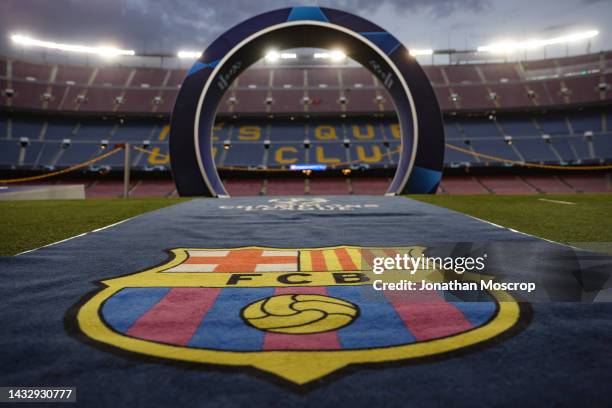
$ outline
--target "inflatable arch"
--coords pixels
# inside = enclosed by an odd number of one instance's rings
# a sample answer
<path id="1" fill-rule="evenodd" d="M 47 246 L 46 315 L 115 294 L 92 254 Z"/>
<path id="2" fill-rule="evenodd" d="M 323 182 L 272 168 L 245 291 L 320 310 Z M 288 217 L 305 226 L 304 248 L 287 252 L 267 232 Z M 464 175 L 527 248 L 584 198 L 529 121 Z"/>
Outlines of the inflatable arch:
<path id="1" fill-rule="evenodd" d="M 396 172 L 386 194 L 435 193 L 441 177 L 444 151 L 444 132 L 440 110 L 432 87 L 422 68 L 397 39 L 378 26 L 358 16 L 334 9 L 314 7 L 295 7 L 271 11 L 251 18 L 231 28 L 212 43 L 190 69 L 182 85 L 172 114 L 170 140 L 171 167 L 178 193 L 182 196 L 199 196 L 224 197 L 229 196 L 219 177 L 212 152 L 212 139 L 215 116 L 223 95 L 232 82 L 241 72 L 260 59 L 271 49 L 309 48 L 342 49 L 346 55 L 360 63 L 375 75 L 393 98 L 401 131 L 401 151 Z"/>

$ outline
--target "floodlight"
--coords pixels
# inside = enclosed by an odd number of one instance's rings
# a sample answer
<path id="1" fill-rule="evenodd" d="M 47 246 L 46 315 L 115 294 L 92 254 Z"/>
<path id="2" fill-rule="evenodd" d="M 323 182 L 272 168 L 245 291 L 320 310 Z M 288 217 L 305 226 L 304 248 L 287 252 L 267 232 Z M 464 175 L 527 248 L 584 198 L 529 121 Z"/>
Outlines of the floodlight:
<path id="1" fill-rule="evenodd" d="M 533 49 L 551 45 L 562 44 L 569 43 L 592 38 L 600 34 L 598 30 L 590 30 L 584 32 L 576 33 L 563 36 L 546 39 L 536 39 L 518 42 L 509 41 L 491 44 L 477 47 L 477 52 L 506 53 L 511 53 L 517 51 L 521 51 Z"/>
<path id="2" fill-rule="evenodd" d="M 433 49 L 411 49 L 410 51 L 409 49 L 409 54 L 414 57 L 415 56 L 426 56 L 431 55 L 434 53 Z"/>
<path id="3" fill-rule="evenodd" d="M 315 53 L 313 55 L 315 59 L 330 59 L 334 62 L 338 62 L 342 61 L 346 58 L 346 54 L 343 51 L 339 50 L 333 50 L 329 52 L 325 52 Z"/>
<path id="4" fill-rule="evenodd" d="M 334 50 L 330 52 L 330 59 L 335 62 L 339 62 L 344 60 L 346 58 L 346 54 L 343 52 L 339 50 Z"/>
<path id="5" fill-rule="evenodd" d="M 177 56 L 182 59 L 197 59 L 201 57 L 202 53 L 199 51 L 178 51 Z"/>
<path id="6" fill-rule="evenodd" d="M 26 46 L 32 46 L 71 52 L 94 54 L 105 57 L 126 56 L 131 56 L 135 55 L 135 51 L 131 50 L 117 49 L 119 48 L 105 46 L 101 47 L 72 44 L 66 44 L 40 40 L 22 35 L 16 34 L 11 36 L 12 41 L 18 44 Z"/>
<path id="7" fill-rule="evenodd" d="M 271 50 L 270 52 L 269 50 L 265 56 L 265 60 L 268 62 L 273 63 L 278 61 L 281 57 L 280 53 L 276 52 L 278 51 Z"/>

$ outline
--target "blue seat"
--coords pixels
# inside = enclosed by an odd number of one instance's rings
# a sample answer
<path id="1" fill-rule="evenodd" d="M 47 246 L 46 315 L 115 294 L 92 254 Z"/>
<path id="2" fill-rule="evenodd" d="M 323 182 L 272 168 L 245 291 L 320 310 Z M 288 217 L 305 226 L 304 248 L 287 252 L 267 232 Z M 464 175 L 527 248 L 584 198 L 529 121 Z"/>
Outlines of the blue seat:
<path id="1" fill-rule="evenodd" d="M 381 141 L 385 140 L 384 134 L 379 121 L 368 121 L 355 119 L 346 124 L 346 131 L 350 140 L 355 141 Z M 344 138 L 340 137 L 340 141 Z"/>
<path id="2" fill-rule="evenodd" d="M 572 127 L 575 133 L 583 133 L 587 131 L 597 132 L 601 132 L 601 114 L 595 113 L 574 113 L 569 116 Z"/>
<path id="3" fill-rule="evenodd" d="M 156 128 L 157 127 L 150 123 L 140 123 L 130 123 L 123 126 L 119 126 L 115 132 L 110 139 L 115 142 L 135 142 L 139 143 L 145 140 L 157 140 L 152 137 L 153 133 Z"/>
<path id="4" fill-rule="evenodd" d="M 510 146 L 508 146 L 504 140 L 500 138 L 499 140 L 473 140 L 472 143 L 473 147 L 476 152 L 511 160 L 519 161 L 520 159 L 512 149 Z M 497 165 L 502 165 L 502 163 L 492 160 L 485 159 L 481 158 L 481 161 L 489 162 L 489 163 Z"/>
<path id="5" fill-rule="evenodd" d="M 95 156 L 100 150 L 99 144 L 89 143 L 72 143 L 69 147 L 68 146 L 60 157 L 56 164 L 57 167 L 65 167 L 69 166 L 86 161 Z"/>
<path id="6" fill-rule="evenodd" d="M 230 148 L 226 152 L 225 160 L 223 162 L 223 166 L 257 166 L 262 165 L 264 152 L 263 143 L 259 142 L 233 142 Z"/>
<path id="7" fill-rule="evenodd" d="M 477 159 L 473 156 L 466 153 L 460 152 L 453 149 L 447 147 L 445 150 L 445 155 L 444 160 L 445 164 L 470 163 L 477 162 Z M 463 143 L 455 141 L 450 141 L 450 144 L 463 148 L 468 148 Z"/>
<path id="8" fill-rule="evenodd" d="M 554 135 L 566 135 L 570 134 L 570 131 L 565 120 L 565 116 L 559 115 L 548 115 L 544 116 L 540 116 L 536 118 L 542 130 L 545 134 Z"/>
<path id="9" fill-rule="evenodd" d="M 267 166 L 272 167 L 288 166 L 292 164 L 303 164 L 307 163 L 306 154 L 306 150 L 303 145 L 303 143 L 271 143 L 268 155 Z"/>
<path id="10" fill-rule="evenodd" d="M 602 158 L 608 160 L 612 160 L 612 133 L 606 133 L 604 134 L 597 135 L 593 137 L 595 153 L 598 158 Z"/>
<path id="11" fill-rule="evenodd" d="M 17 165 L 19 155 L 20 145 L 18 141 L 12 140 L 0 140 L 0 166 L 5 167 L 11 167 Z"/>
<path id="12" fill-rule="evenodd" d="M 569 137 L 568 140 L 573 149 L 576 153 L 577 157 L 582 160 L 587 160 L 591 159 L 591 156 L 588 147 L 587 141 L 583 137 L 578 135 L 578 136 Z"/>
<path id="13" fill-rule="evenodd" d="M 550 147 L 550 145 L 540 138 L 530 138 L 528 139 L 514 139 L 513 144 L 521 154 L 526 161 L 531 162 L 558 162 L 558 158 Z"/>
<path id="14" fill-rule="evenodd" d="M 22 166 L 30 168 L 36 167 L 40 155 L 44 146 L 44 142 L 38 141 L 31 141 L 25 149 L 25 154 Z"/>
<path id="15" fill-rule="evenodd" d="M 502 135 L 500 131 L 493 121 L 487 120 L 463 120 L 459 122 L 462 127 L 467 139 L 497 138 L 502 139 Z"/>
<path id="16" fill-rule="evenodd" d="M 75 127 L 76 122 L 72 120 L 56 119 L 48 120 L 48 124 L 44 139 L 47 140 L 53 140 L 72 139 L 73 137 L 72 133 Z"/>
<path id="17" fill-rule="evenodd" d="M 71 137 L 73 140 L 86 141 L 94 141 L 98 142 L 102 140 L 107 140 L 111 138 L 111 132 L 114 125 L 108 122 L 94 121 L 82 121 L 80 126 L 75 135 Z"/>
<path id="18" fill-rule="evenodd" d="M 386 167 L 391 164 L 390 151 L 382 142 L 362 142 L 355 142 L 351 143 L 349 151 L 350 151 L 350 159 L 353 164 L 365 164 L 374 167 Z"/>
<path id="19" fill-rule="evenodd" d="M 525 117 L 523 118 L 498 118 L 498 122 L 506 134 L 515 137 L 528 137 L 535 136 L 540 134 L 536 128 L 533 124 L 531 117 Z"/>
<path id="20" fill-rule="evenodd" d="M 340 164 L 347 164 L 347 150 L 341 142 L 318 142 L 316 143 L 312 143 L 309 154 L 309 162 L 315 164 L 335 165 Z"/>
<path id="21" fill-rule="evenodd" d="M 55 159 L 61 151 L 60 144 L 59 142 L 45 141 L 42 146 L 37 165 L 39 167 L 49 167 L 54 165 L 54 161 Z"/>
<path id="22" fill-rule="evenodd" d="M 282 122 L 276 123 L 276 122 L 271 125 L 270 140 L 272 142 L 303 142 L 306 138 L 306 133 L 305 126 L 300 123 L 295 123 L 287 121 L 288 122 Z"/>
<path id="23" fill-rule="evenodd" d="M 39 120 L 30 120 L 12 119 L 12 139 L 18 139 L 22 137 L 27 137 L 31 140 L 39 139 L 43 121 Z"/>
<path id="24" fill-rule="evenodd" d="M 562 137 L 558 136 L 551 138 L 551 143 L 554 148 L 565 162 L 573 162 L 578 159 L 572 146 L 570 143 L 570 137 L 564 136 Z"/>
<path id="25" fill-rule="evenodd" d="M 463 135 L 461 134 L 456 122 L 451 120 L 444 123 L 445 138 L 448 140 L 463 140 Z"/>

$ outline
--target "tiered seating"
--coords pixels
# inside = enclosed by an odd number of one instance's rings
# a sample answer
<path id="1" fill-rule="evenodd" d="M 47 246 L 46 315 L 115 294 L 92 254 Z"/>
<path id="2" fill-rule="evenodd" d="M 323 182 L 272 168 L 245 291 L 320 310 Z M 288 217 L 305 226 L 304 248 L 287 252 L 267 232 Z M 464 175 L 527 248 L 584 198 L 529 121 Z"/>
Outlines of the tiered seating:
<path id="1" fill-rule="evenodd" d="M 386 192 L 390 182 L 390 179 L 383 178 L 369 177 L 362 177 L 358 178 L 351 179 L 352 190 L 354 194 L 363 195 L 380 195 Z"/>
<path id="2" fill-rule="evenodd" d="M 223 167 L 287 167 L 292 164 L 325 164 L 329 166 L 367 165 L 367 167 L 392 167 L 398 163 L 399 127 L 394 121 L 387 119 L 348 119 L 344 120 L 306 121 L 273 120 L 269 123 L 263 120 L 243 122 L 221 122 L 215 129 L 214 153 L 217 165 Z M 596 111 L 570 114 L 502 116 L 493 120 L 485 118 L 451 118 L 445 125 L 447 143 L 489 155 L 510 160 L 547 163 L 590 163 L 612 160 L 612 132 L 602 130 L 608 114 Z M 103 152 L 103 147 L 112 148 L 115 143 L 129 142 L 138 147 L 147 141 L 149 153 L 134 153 L 132 165 L 137 168 L 165 168 L 169 165 L 167 136 L 168 128 L 161 122 L 144 119 L 134 119 L 117 122 L 110 120 L 74 118 L 56 118 L 45 120 L 21 117 L 0 116 L 4 124 L 0 128 L 6 130 L 11 121 L 12 137 L 9 141 L 7 132 L 3 139 L 7 147 L 0 162 L 2 166 L 23 166 L 53 168 L 66 166 L 85 161 Z M 500 166 L 498 162 L 447 149 L 444 160 L 448 166 L 469 165 Z M 123 167 L 123 156 L 119 154 L 96 164 L 114 169 Z M 30 142 L 21 148 L 21 138 L 27 138 Z M 22 148 L 26 156 L 18 157 Z"/>
<path id="3" fill-rule="evenodd" d="M 488 190 L 496 194 L 532 194 L 538 191 L 517 176 L 480 176 L 478 178 L 480 183 Z"/>
<path id="4" fill-rule="evenodd" d="M 339 178 L 330 178 L 318 179 L 314 178 L 310 180 L 309 186 L 310 188 L 310 194 L 315 195 L 344 195 L 349 194 L 348 185 L 345 179 Z"/>
<path id="5" fill-rule="evenodd" d="M 474 178 L 470 177 L 449 177 L 443 179 L 441 183 L 441 188 L 444 193 L 451 194 L 488 194 L 490 190 L 488 190 Z"/>
<path id="6" fill-rule="evenodd" d="M 574 193 L 575 191 L 559 177 L 552 176 L 530 175 L 521 176 L 526 182 L 532 186 L 538 191 L 544 193 L 551 194 L 555 194 Z"/>
<path id="7" fill-rule="evenodd" d="M 135 183 L 133 187 L 130 191 L 130 197 L 166 197 L 170 195 L 176 188 L 172 180 L 142 180 Z"/>
<path id="8" fill-rule="evenodd" d="M 612 191 L 612 182 L 610 179 L 609 175 L 602 175 L 595 177 L 590 175 L 570 174 L 563 176 L 564 181 L 576 191 L 589 193 L 592 192 L 608 192 Z"/>
<path id="9" fill-rule="evenodd" d="M 451 176 L 443 178 L 439 193 L 455 195 L 470 194 L 556 194 L 582 192 L 612 192 L 612 182 L 603 174 L 582 174 L 581 175 L 545 176 L 532 175 L 520 176 L 491 176 L 483 177 Z M 228 179 L 223 181 L 230 196 L 245 196 L 260 195 L 263 184 L 268 186 L 268 195 L 306 195 L 306 185 L 309 185 L 309 195 L 343 195 L 347 194 L 370 195 L 379 195 L 385 192 L 391 180 L 383 177 L 351 178 L 341 177 L 321 178 L 297 179 Z M 85 184 L 87 198 L 113 198 L 123 196 L 123 183 L 119 180 L 104 180 L 91 182 L 87 179 L 78 180 L 72 179 L 63 181 L 38 182 L 37 184 Z M 171 180 L 134 180 L 130 186 L 130 197 L 166 197 L 175 194 L 175 186 Z"/>
<path id="10" fill-rule="evenodd" d="M 261 191 L 262 187 L 262 180 L 256 179 L 228 179 L 223 181 L 226 189 L 231 196 L 252 196 L 259 195 Z"/>
<path id="11" fill-rule="evenodd" d="M 120 197 L 123 193 L 123 184 L 121 181 L 109 180 L 107 181 L 97 181 L 91 184 L 86 190 L 86 198 L 111 198 Z"/>
<path id="12" fill-rule="evenodd" d="M 7 78 L 6 60 L 0 60 L 0 87 L 3 92 L 0 105 L 9 105 L 21 109 L 138 113 L 170 113 L 186 71 L 136 67 L 119 67 L 111 66 L 96 68 L 83 66 L 45 65 L 12 59 L 12 78 Z M 612 84 L 612 74 L 603 72 L 599 65 L 600 53 L 583 56 L 516 63 L 475 64 L 436 66 L 426 66 L 425 70 L 433 85 L 441 107 L 445 110 L 465 109 L 474 110 L 574 104 L 610 99 L 612 91 L 599 88 L 603 74 L 605 83 Z M 234 103 L 228 103 L 229 95 L 219 109 L 221 113 L 261 114 L 267 112 L 284 113 L 344 111 L 354 113 L 393 111 L 393 106 L 385 90 L 365 68 L 331 66 L 302 68 L 286 67 L 267 68 L 255 67 L 244 72 L 232 86 L 230 91 Z M 604 66 L 612 66 L 612 52 L 604 55 Z M 15 94 L 9 97 L 3 94 L 9 85 Z M 51 73 L 57 67 L 57 75 L 52 83 Z M 347 98 L 340 104 L 341 95 Z"/>
<path id="13" fill-rule="evenodd" d="M 304 195 L 305 191 L 305 181 L 301 179 L 280 179 L 268 179 L 266 191 L 266 195 Z"/>

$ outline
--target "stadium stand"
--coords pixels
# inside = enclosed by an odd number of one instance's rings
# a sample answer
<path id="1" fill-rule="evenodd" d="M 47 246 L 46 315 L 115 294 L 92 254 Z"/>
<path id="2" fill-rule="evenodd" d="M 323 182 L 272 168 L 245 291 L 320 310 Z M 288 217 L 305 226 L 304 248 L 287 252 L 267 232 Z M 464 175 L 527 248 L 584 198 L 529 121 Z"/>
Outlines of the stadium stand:
<path id="1" fill-rule="evenodd" d="M 612 86 L 612 51 L 580 56 L 518 62 L 425 66 L 444 113 L 446 139 L 449 144 L 475 152 L 509 160 L 561 165 L 599 164 L 612 162 Z M 213 149 L 217 165 L 223 168 L 286 169 L 293 164 L 321 164 L 358 169 L 387 169 L 392 171 L 397 162 L 400 135 L 391 98 L 371 73 L 358 66 L 256 66 L 245 71 L 231 86 L 219 109 Z M 116 66 L 100 67 L 42 64 L 0 56 L 0 170 L 51 170 L 66 167 L 94 158 L 116 144 L 128 142 L 147 150 L 133 153 L 131 165 L 138 172 L 168 171 L 168 118 L 186 70 Z M 515 175 L 500 177 L 477 175 L 444 179 L 440 189 L 441 193 L 455 193 L 599 191 L 610 187 L 602 180 L 579 176 L 544 177 L 537 175 Z M 273 194 L 356 194 L 385 192 L 386 178 L 365 176 L 342 179 L 225 179 L 227 187 L 233 195 Z M 445 166 L 452 169 L 505 168 L 507 164 L 446 148 Z M 170 182 L 139 180 L 132 187 L 133 196 L 173 195 Z M 93 182 L 88 188 L 88 196 L 121 195 L 121 188 L 113 182 Z M 122 155 L 114 155 L 93 165 L 89 171 L 120 171 L 124 165 Z"/>

